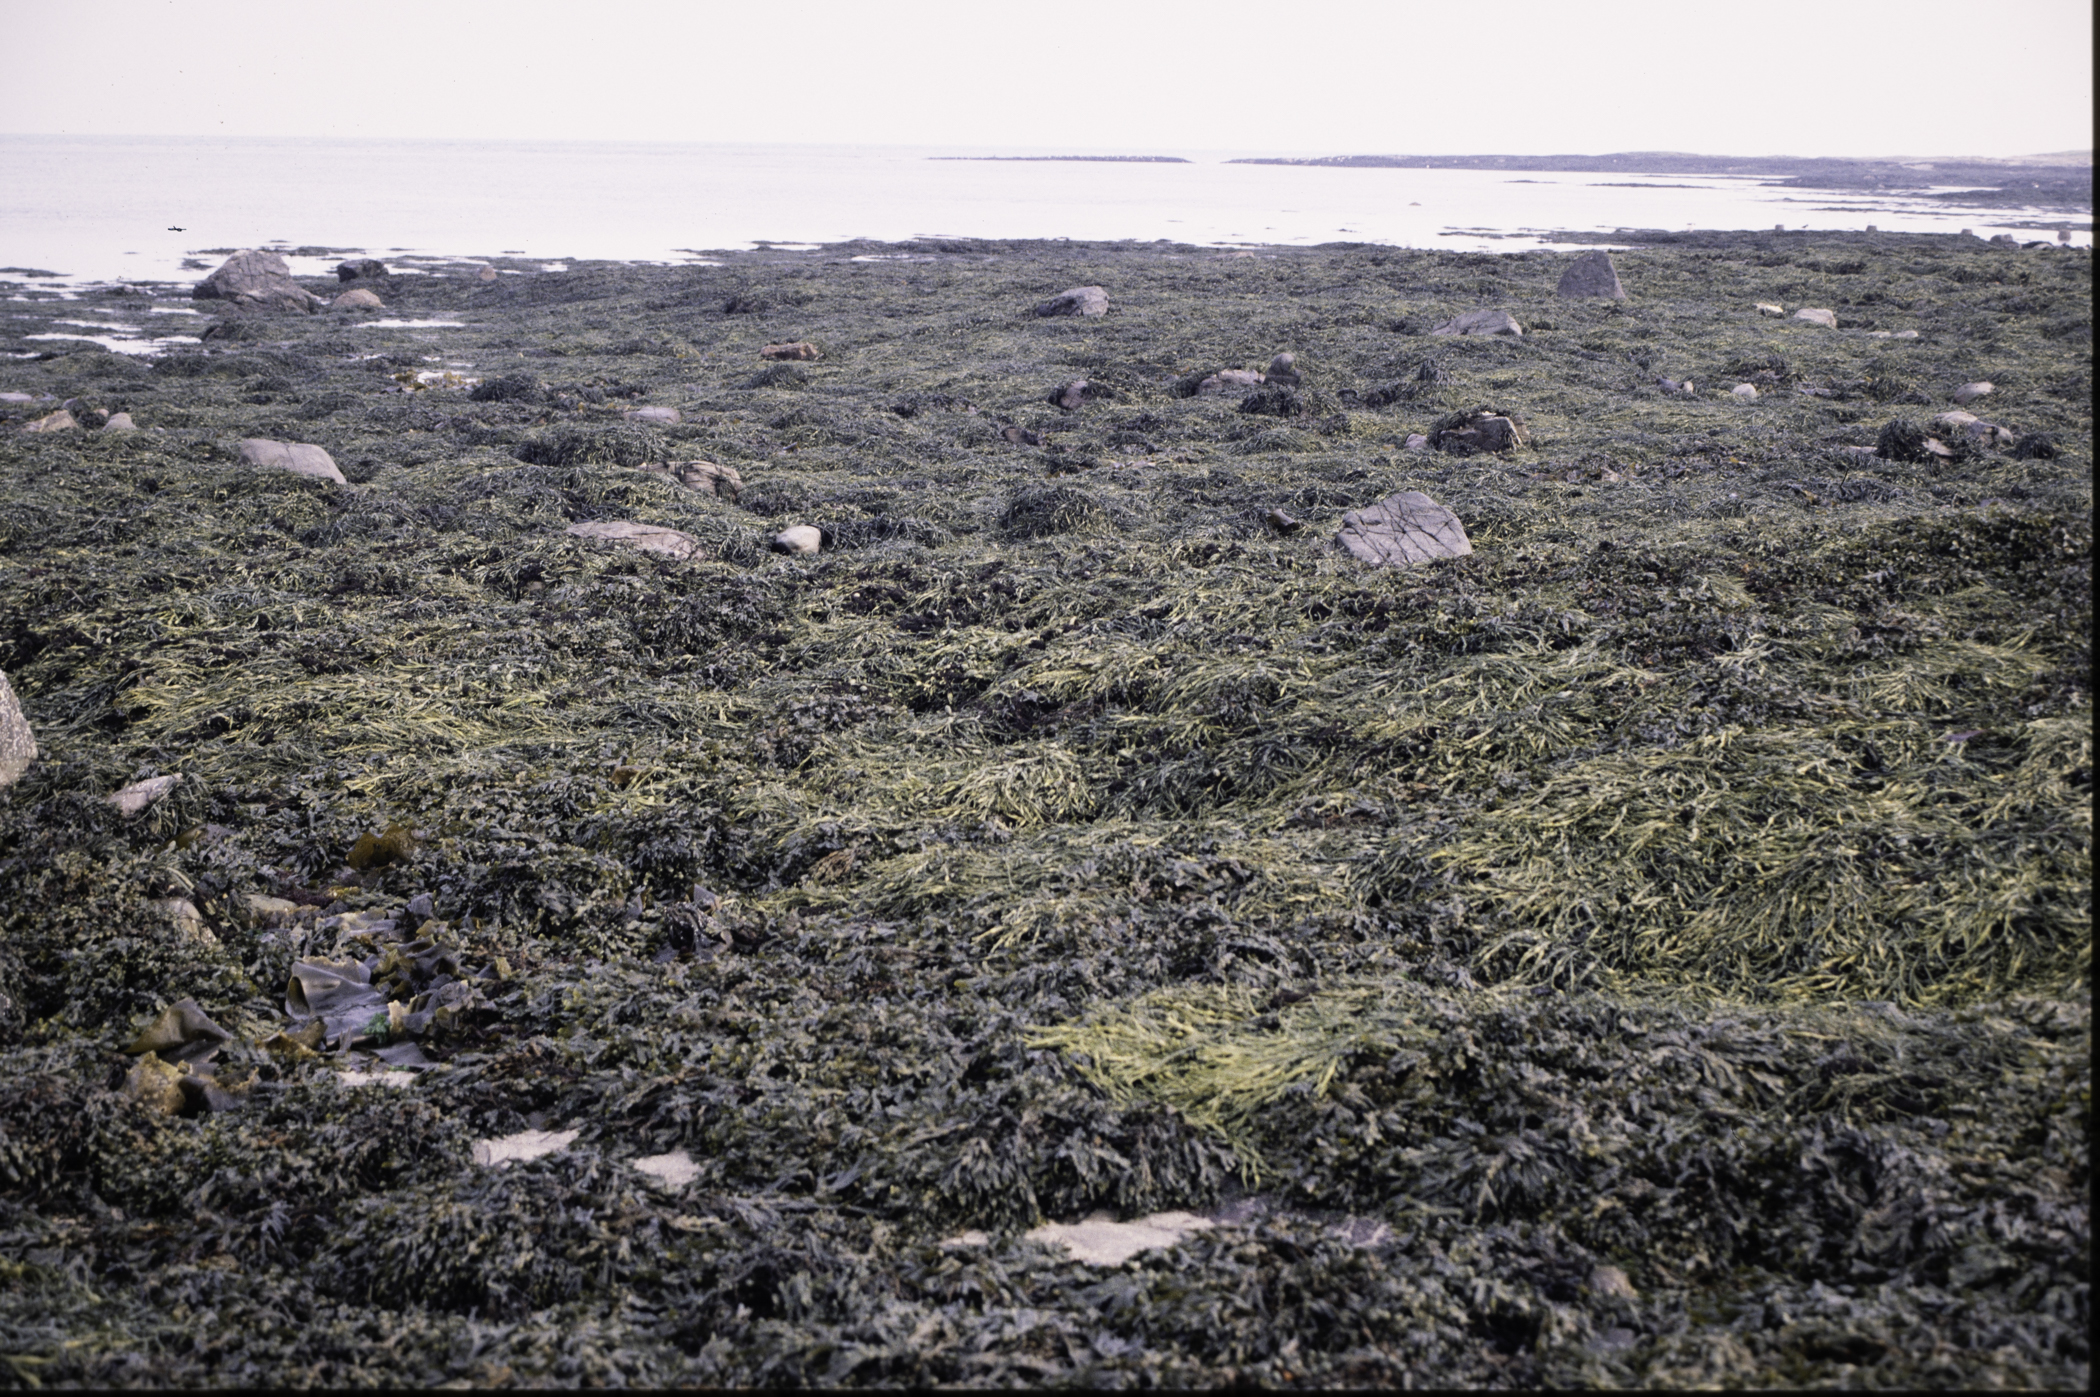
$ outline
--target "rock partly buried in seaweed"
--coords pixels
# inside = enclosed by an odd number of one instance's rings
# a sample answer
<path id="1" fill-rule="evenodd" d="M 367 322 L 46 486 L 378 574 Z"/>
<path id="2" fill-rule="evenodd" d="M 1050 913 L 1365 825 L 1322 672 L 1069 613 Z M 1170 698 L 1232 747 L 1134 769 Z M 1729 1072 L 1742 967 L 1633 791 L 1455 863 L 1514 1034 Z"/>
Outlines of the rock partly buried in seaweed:
<path id="1" fill-rule="evenodd" d="M 504 1167 L 514 1162 L 525 1162 L 564 1150 L 578 1138 L 580 1132 L 573 1130 L 558 1132 L 528 1130 L 512 1135 L 474 1142 L 470 1156 L 476 1164 L 489 1167 Z"/>
<path id="2" fill-rule="evenodd" d="M 389 269 L 378 259 L 350 259 L 338 264 L 335 271 L 341 283 L 370 283 L 387 281 L 391 276 Z"/>
<path id="3" fill-rule="evenodd" d="M 545 387 L 537 377 L 528 373 L 518 372 L 487 379 L 473 387 L 468 394 L 469 400 L 479 402 L 517 402 L 534 403 L 543 401 L 546 395 Z"/>
<path id="4" fill-rule="evenodd" d="M 1661 392 L 1668 396 L 1694 396 L 1696 392 L 1695 384 L 1691 380 L 1680 381 L 1667 377 L 1657 377 L 1656 384 Z"/>
<path id="5" fill-rule="evenodd" d="M 1428 333 L 1433 336 L 1502 335 L 1521 337 L 1525 331 L 1508 311 L 1483 309 L 1463 313 L 1431 329 Z"/>
<path id="6" fill-rule="evenodd" d="M 1954 457 L 1956 453 L 1944 443 L 1926 433 L 1914 423 L 1902 418 L 1887 423 L 1877 437 L 1876 453 L 1883 459 L 1916 464 Z"/>
<path id="7" fill-rule="evenodd" d="M 284 259 L 275 253 L 251 249 L 237 252 L 193 289 L 193 300 L 221 299 L 236 305 L 266 310 L 311 312 L 324 305 L 321 299 L 295 282 Z"/>
<path id="8" fill-rule="evenodd" d="M 237 450 L 241 459 L 248 464 L 284 470 L 337 483 L 348 483 L 326 450 L 316 445 L 264 439 L 244 439 L 238 443 Z"/>
<path id="9" fill-rule="evenodd" d="M 1782 317 L 1786 314 L 1783 305 L 1759 302 L 1754 305 L 1755 310 L 1761 315 L 1773 317 Z"/>
<path id="10" fill-rule="evenodd" d="M 1951 395 L 1956 402 L 1964 406 L 1993 392 L 1995 385 L 1987 381 L 1978 381 L 1961 385 Z"/>
<path id="11" fill-rule="evenodd" d="M 1468 556 L 1473 550 L 1459 519 L 1450 511 L 1420 492 L 1406 491 L 1391 496 L 1363 510 L 1346 512 L 1336 540 L 1356 558 L 1374 566 L 1409 566 L 1438 558 Z"/>
<path id="12" fill-rule="evenodd" d="M 13 784 L 37 758 L 38 751 L 32 730 L 21 708 L 4 671 L 0 671 L 0 789 Z"/>
<path id="13" fill-rule="evenodd" d="M 1111 1214 L 1102 1210 L 1072 1224 L 1049 1223 L 1027 1232 L 1025 1240 L 1065 1250 L 1076 1260 L 1095 1266 L 1118 1266 L 1142 1252 L 1175 1246 L 1193 1233 L 1216 1225 L 1211 1219 L 1180 1211 L 1151 1214 L 1128 1222 L 1117 1222 Z"/>
<path id="14" fill-rule="evenodd" d="M 21 430 L 27 433 L 46 433 L 78 429 L 79 423 L 71 412 L 64 408 L 24 424 Z"/>
<path id="15" fill-rule="evenodd" d="M 331 309 L 340 310 L 375 310 L 384 308 L 384 304 L 380 297 L 370 290 L 360 287 L 339 293 L 329 304 Z"/>
<path id="16" fill-rule="evenodd" d="M 627 421 L 651 425 L 677 425 L 681 420 L 681 415 L 678 409 L 666 406 L 647 406 L 625 411 L 620 414 Z"/>
<path id="17" fill-rule="evenodd" d="M 687 560 L 702 556 L 703 550 L 698 540 L 681 531 L 661 526 L 614 520 L 610 521 L 589 521 L 568 526 L 566 532 L 573 536 L 625 545 L 677 560 Z"/>
<path id="18" fill-rule="evenodd" d="M 121 411 L 112 414 L 100 430 L 107 432 L 116 432 L 136 430 L 136 425 L 129 413 Z"/>
<path id="19" fill-rule="evenodd" d="M 1012 498 L 1000 516 L 1000 528 L 1010 536 L 1023 539 L 1075 533 L 1104 532 L 1113 529 L 1113 521 L 1105 507 L 1089 493 L 1070 486 L 1052 485 L 1022 490 Z"/>
<path id="20" fill-rule="evenodd" d="M 1102 400 L 1112 400 L 1118 395 L 1107 386 L 1084 379 L 1074 379 L 1061 384 L 1049 391 L 1046 400 L 1052 405 L 1066 411 L 1074 411 L 1086 403 Z"/>
<path id="21" fill-rule="evenodd" d="M 1077 316 L 1094 317 L 1104 315 L 1109 307 L 1109 299 L 1105 289 L 1099 286 L 1082 286 L 1068 289 L 1038 304 L 1033 313 L 1038 317 Z"/>
<path id="22" fill-rule="evenodd" d="M 816 344 L 806 341 L 794 341 L 779 343 L 770 343 L 762 347 L 760 354 L 763 359 L 781 361 L 814 361 L 822 356 Z"/>
<path id="23" fill-rule="evenodd" d="M 772 551 L 785 554 L 816 554 L 821 550 L 823 542 L 822 532 L 814 526 L 796 525 L 783 530 L 776 534 L 770 544 Z"/>
<path id="24" fill-rule="evenodd" d="M 1737 385 L 1730 390 L 1732 396 L 1745 401 L 1754 401 L 1759 396 L 1757 388 L 1753 384 L 1743 383 Z"/>
<path id="25" fill-rule="evenodd" d="M 1832 310 L 1825 308 L 1803 308 L 1794 312 L 1793 319 L 1814 323 L 1829 328 L 1837 328 L 1837 317 Z"/>
<path id="26" fill-rule="evenodd" d="M 1467 411 L 1452 413 L 1438 420 L 1429 433 L 1429 444 L 1437 451 L 1461 455 L 1509 451 L 1525 444 L 1526 439 L 1520 420 L 1513 414 L 1497 408 L 1483 406 Z"/>
<path id="27" fill-rule="evenodd" d="M 639 469 L 665 478 L 683 487 L 711 495 L 733 504 L 739 499 L 742 486 L 741 474 L 734 468 L 705 461 L 687 461 L 662 465 L 644 464 Z"/>
<path id="28" fill-rule="evenodd" d="M 1263 376 L 1266 382 L 1288 387 L 1303 386 L 1303 376 L 1296 366 L 1295 353 L 1284 351 L 1273 356 Z"/>
<path id="29" fill-rule="evenodd" d="M 1557 287 L 1557 295 L 1569 298 L 1600 297 L 1618 300 L 1627 298 L 1610 255 L 1602 250 L 1592 250 L 1576 258 L 1563 273 Z"/>
<path id="30" fill-rule="evenodd" d="M 1001 435 L 1004 440 L 1017 445 L 1038 446 L 1042 445 L 1040 436 L 1034 432 L 1015 425 L 1010 425 L 1002 429 Z"/>
<path id="31" fill-rule="evenodd" d="M 136 815 L 164 797 L 181 782 L 181 775 L 165 775 L 133 783 L 108 796 L 109 803 L 125 816 Z"/>

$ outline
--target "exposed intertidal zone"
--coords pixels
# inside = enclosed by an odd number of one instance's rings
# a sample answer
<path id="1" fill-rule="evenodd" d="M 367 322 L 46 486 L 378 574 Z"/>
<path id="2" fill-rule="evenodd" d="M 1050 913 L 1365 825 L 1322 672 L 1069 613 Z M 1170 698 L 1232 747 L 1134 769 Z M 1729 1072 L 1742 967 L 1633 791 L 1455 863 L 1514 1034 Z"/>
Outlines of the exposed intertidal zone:
<path id="1" fill-rule="evenodd" d="M 480 263 L 409 277 L 374 263 L 244 304 L 170 287 L 7 289 L 0 432 L 0 662 L 37 750 L 0 800 L 0 1374 L 23 1386 L 460 1383 L 2086 1386 L 2088 1380 L 2091 868 L 2091 257 L 1923 235 L 1658 236 L 1612 254 L 1626 297 L 1557 295 L 1569 256 L 946 241 L 722 254 L 705 267 Z M 1449 512 L 1471 552 L 1379 568 L 1336 542 L 1399 498 Z M 195 334 L 147 355 L 49 337 L 152 316 Z"/>

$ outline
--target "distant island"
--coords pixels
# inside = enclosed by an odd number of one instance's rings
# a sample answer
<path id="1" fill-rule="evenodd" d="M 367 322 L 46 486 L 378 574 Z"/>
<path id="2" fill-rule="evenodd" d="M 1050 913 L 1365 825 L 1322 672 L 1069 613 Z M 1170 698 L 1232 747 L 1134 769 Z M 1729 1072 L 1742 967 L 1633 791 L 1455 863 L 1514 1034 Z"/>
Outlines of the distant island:
<path id="1" fill-rule="evenodd" d="M 1140 155 L 1049 155 L 1045 156 L 931 156 L 930 160 L 949 161 L 1053 162 L 1134 163 L 1194 163 L 1183 157 Z"/>
<path id="2" fill-rule="evenodd" d="M 2011 159 L 1956 158 L 1902 159 L 1713 156 L 1679 152 L 1627 152 L 1598 155 L 1353 155 L 1310 158 L 1248 157 L 1226 163 L 1369 168 L 1500 170 L 1530 172 L 1732 176 L 1763 178 L 1794 187 L 1892 192 L 1965 185 L 1963 191 L 1926 195 L 1953 203 L 2038 205 L 2090 211 L 2092 204 L 2092 152 L 2071 151 Z"/>

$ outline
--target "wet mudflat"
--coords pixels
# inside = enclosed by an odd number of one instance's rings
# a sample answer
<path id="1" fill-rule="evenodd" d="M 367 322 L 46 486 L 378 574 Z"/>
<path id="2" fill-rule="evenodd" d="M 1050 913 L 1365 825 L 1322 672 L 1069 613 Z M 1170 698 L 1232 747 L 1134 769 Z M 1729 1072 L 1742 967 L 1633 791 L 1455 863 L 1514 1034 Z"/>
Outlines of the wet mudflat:
<path id="1" fill-rule="evenodd" d="M 4 302 L 0 412 L 0 659 L 40 749 L 0 806 L 0 1373 L 44 1386 L 417 1383 L 2085 1386 L 2089 1365 L 2091 354 L 2090 255 L 1919 235 L 1665 237 L 1614 255 L 1626 301 L 1556 297 L 1567 256 L 959 242 L 729 254 L 710 267 L 506 264 L 374 281 L 382 309 L 236 314 L 172 287 Z M 1411 490 L 1455 514 L 1470 554 L 1376 569 L 1335 543 L 1344 516 Z M 202 341 L 139 357 L 41 336 L 160 307 Z M 342 482 L 261 463 L 248 438 L 322 447 Z M 1424 448 L 1461 438 L 1485 406 L 1522 435 L 1509 451 Z M 1507 311 L 1523 336 L 1429 333 L 1475 310 Z M 1107 292 L 1105 315 L 1031 313 L 1084 286 Z"/>

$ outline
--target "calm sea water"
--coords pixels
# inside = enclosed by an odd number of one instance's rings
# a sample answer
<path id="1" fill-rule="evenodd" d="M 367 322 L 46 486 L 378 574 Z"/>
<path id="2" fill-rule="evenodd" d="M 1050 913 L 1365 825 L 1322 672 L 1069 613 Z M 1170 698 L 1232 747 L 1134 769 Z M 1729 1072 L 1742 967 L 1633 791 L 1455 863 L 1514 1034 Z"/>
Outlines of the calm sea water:
<path id="1" fill-rule="evenodd" d="M 319 274 L 350 251 L 401 261 L 509 255 L 546 259 L 699 260 L 710 250 L 929 236 L 1157 240 L 1217 245 L 1308 245 L 1337 240 L 1498 252 L 1550 247 L 1549 230 L 1863 228 L 1993 234 L 2045 213 L 1945 210 L 1918 200 L 1791 190 L 1751 178 L 1282 167 L 1227 164 L 1235 152 L 1191 153 L 1189 165 L 931 160 L 969 150 L 944 148 L 0 136 L 0 266 L 56 273 L 62 282 L 195 280 L 185 258 L 217 264 L 220 249 L 263 246 L 327 248 L 328 256 L 293 257 L 294 271 Z"/>

